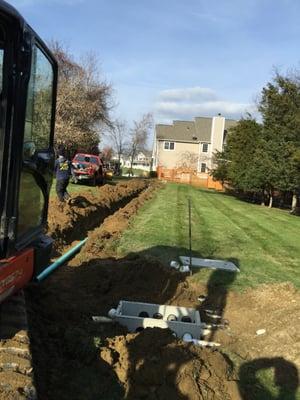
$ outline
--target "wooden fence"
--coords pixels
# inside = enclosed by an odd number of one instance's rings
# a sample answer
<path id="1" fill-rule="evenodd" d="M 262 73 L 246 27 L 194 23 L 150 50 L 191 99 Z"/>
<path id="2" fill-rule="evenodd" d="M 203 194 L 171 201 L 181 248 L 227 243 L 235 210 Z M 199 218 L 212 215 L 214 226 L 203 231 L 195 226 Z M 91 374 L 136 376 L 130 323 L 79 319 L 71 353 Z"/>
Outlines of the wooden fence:
<path id="1" fill-rule="evenodd" d="M 158 178 L 164 180 L 177 183 L 183 183 L 198 187 L 210 189 L 214 189 L 219 191 L 223 191 L 224 187 L 220 181 L 214 181 L 210 175 L 206 174 L 199 174 L 195 171 L 186 169 L 167 169 L 163 167 L 157 167 L 157 174 Z"/>

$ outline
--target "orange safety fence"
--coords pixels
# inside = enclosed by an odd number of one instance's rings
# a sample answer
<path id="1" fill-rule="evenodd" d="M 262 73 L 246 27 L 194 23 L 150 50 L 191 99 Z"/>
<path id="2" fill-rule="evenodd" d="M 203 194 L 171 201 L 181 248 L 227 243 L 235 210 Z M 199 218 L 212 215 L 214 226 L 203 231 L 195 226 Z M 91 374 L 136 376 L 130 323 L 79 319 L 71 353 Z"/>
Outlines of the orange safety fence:
<path id="1" fill-rule="evenodd" d="M 185 169 L 181 168 L 177 169 L 169 169 L 162 167 L 157 167 L 157 174 L 158 178 L 164 180 L 177 183 L 182 183 L 189 184 L 193 186 L 222 191 L 225 189 L 220 181 L 214 181 L 210 175 L 206 174 L 197 174 L 197 172 L 193 170 Z"/>

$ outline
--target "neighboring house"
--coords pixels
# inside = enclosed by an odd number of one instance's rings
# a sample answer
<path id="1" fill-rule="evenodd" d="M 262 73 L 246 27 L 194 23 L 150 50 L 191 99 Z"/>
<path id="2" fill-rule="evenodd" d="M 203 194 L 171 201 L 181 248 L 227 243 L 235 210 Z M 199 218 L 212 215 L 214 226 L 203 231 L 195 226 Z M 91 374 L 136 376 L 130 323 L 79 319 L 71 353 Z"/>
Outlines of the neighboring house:
<path id="1" fill-rule="evenodd" d="M 151 165 L 151 158 L 152 152 L 146 151 L 146 150 L 142 152 L 139 152 L 133 161 L 132 169 L 140 169 L 146 171 L 150 171 Z M 131 166 L 131 161 L 130 157 L 128 157 L 122 156 L 120 162 L 121 160 L 121 166 L 126 168 L 130 168 Z M 115 157 L 113 157 L 113 159 L 118 159 Z"/>
<path id="2" fill-rule="evenodd" d="M 209 172 L 213 167 L 213 153 L 217 151 L 222 151 L 226 138 L 229 129 L 237 124 L 237 121 L 230 119 L 226 119 L 220 115 L 215 117 L 197 117 L 192 121 L 174 121 L 172 125 L 157 124 L 155 128 L 155 135 L 154 146 L 152 155 L 153 161 L 153 168 L 157 170 L 159 177 L 164 178 L 172 176 L 174 180 L 178 180 L 178 171 L 189 171 L 200 179 L 209 179 Z M 191 179 L 185 176 L 184 180 Z"/>

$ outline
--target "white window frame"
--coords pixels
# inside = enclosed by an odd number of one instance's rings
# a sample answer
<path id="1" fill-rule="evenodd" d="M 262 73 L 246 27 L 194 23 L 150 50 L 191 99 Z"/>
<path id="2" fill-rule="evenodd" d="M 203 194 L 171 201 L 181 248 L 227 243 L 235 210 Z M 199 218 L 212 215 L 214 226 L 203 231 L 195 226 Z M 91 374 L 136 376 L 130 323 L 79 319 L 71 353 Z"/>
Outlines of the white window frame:
<path id="1" fill-rule="evenodd" d="M 200 173 L 206 173 L 207 171 L 207 163 L 205 163 L 201 162 L 200 165 Z M 205 171 L 202 171 L 202 166 L 205 166 Z"/>
<path id="2" fill-rule="evenodd" d="M 164 151 L 174 151 L 175 149 L 175 142 L 171 141 L 164 141 L 163 147 Z M 172 143 L 174 144 L 174 148 L 172 149 L 170 148 L 170 144 Z M 165 146 L 167 143 L 169 148 L 165 148 Z"/>
<path id="3" fill-rule="evenodd" d="M 201 146 L 201 152 L 204 153 L 208 153 L 209 151 L 209 143 L 205 142 L 206 143 L 202 143 Z M 205 151 L 203 150 L 204 146 L 205 144 L 207 147 L 207 151 Z"/>

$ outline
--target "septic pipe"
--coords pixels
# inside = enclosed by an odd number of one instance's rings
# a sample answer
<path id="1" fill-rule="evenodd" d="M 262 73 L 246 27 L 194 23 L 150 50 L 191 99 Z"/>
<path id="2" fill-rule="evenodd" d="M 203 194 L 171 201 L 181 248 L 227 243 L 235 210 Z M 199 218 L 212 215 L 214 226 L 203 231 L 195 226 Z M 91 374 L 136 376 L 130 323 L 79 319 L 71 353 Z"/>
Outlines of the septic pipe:
<path id="1" fill-rule="evenodd" d="M 86 242 L 88 239 L 86 238 L 69 250 L 63 255 L 53 263 L 49 266 L 42 272 L 38 275 L 35 277 L 36 281 L 40 282 L 50 275 L 53 271 L 59 267 L 72 257 Z"/>

